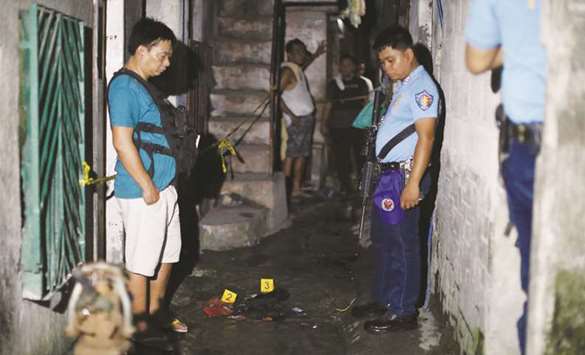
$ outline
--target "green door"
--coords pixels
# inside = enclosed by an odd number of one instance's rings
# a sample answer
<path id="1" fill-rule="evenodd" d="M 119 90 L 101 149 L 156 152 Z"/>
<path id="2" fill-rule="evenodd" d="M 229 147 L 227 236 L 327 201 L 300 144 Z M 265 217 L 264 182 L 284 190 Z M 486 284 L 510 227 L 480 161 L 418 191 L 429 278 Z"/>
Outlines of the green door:
<path id="1" fill-rule="evenodd" d="M 21 69 L 20 78 L 21 136 L 21 185 L 23 205 L 23 238 L 21 262 L 23 271 L 24 298 L 36 300 L 48 299 L 67 280 L 73 268 L 85 259 L 85 201 L 84 190 L 80 183 L 84 153 L 84 122 L 85 118 L 84 87 L 84 27 L 82 22 L 49 9 L 33 4 L 29 10 L 21 14 L 20 21 L 21 48 L 20 53 Z"/>

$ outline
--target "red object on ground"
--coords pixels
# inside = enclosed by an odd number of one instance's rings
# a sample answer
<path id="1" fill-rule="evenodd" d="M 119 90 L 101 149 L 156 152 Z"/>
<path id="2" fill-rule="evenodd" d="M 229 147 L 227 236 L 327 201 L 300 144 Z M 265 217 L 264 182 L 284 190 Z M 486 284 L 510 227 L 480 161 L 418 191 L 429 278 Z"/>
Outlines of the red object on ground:
<path id="1" fill-rule="evenodd" d="M 228 316 L 232 314 L 233 310 L 231 306 L 223 302 L 219 298 L 215 297 L 208 301 L 207 305 L 203 309 L 204 314 L 209 317 Z"/>

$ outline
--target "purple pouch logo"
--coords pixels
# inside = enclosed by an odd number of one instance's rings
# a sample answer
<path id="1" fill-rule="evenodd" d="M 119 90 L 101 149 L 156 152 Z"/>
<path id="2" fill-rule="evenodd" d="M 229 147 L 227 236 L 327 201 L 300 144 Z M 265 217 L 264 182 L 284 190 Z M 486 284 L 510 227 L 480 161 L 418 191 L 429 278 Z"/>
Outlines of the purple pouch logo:
<path id="1" fill-rule="evenodd" d="M 392 199 L 388 198 L 386 198 L 381 201 L 381 206 L 380 206 L 384 211 L 389 212 L 393 211 L 395 205 Z"/>
<path id="2" fill-rule="evenodd" d="M 404 176 L 401 170 L 389 170 L 381 175 L 374 193 L 374 211 L 385 223 L 392 224 L 399 224 L 404 219 L 405 215 L 404 211 L 400 206 L 400 198 L 403 186 L 404 186 Z"/>

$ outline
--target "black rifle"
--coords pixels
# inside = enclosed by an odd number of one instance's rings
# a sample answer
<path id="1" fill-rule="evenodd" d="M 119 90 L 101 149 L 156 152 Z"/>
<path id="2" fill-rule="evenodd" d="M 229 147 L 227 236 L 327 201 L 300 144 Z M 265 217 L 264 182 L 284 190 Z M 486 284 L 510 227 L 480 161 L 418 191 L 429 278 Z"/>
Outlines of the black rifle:
<path id="1" fill-rule="evenodd" d="M 360 189 L 362 194 L 362 210 L 359 228 L 359 240 L 362 240 L 366 217 L 367 212 L 372 192 L 373 182 L 375 178 L 377 167 L 377 160 L 375 152 L 375 142 L 377 131 L 382 115 L 381 108 L 384 101 L 384 94 L 382 85 L 375 90 L 375 93 L 372 116 L 372 124 L 368 130 L 368 137 L 365 150 L 366 152 L 366 161 L 362 169 L 362 173 L 360 185 Z"/>

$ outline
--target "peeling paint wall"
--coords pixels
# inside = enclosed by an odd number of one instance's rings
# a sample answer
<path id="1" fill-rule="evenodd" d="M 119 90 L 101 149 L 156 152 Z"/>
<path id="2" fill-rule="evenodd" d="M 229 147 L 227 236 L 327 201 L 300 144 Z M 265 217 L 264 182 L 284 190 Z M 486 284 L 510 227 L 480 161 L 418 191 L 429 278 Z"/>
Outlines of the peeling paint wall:
<path id="1" fill-rule="evenodd" d="M 432 48 L 431 42 L 432 40 L 431 36 L 432 32 L 433 14 L 433 0 L 411 0 L 409 23 L 409 28 L 415 42 L 419 42 L 425 44 L 427 47 Z"/>
<path id="2" fill-rule="evenodd" d="M 572 355 L 583 354 L 585 351 L 585 315 L 582 313 L 585 308 L 585 298 L 582 293 L 585 288 L 585 269 L 577 269 L 570 271 L 561 271 L 556 274 L 554 312 L 550 331 L 546 340 L 546 349 L 545 354 L 550 355 Z"/>
<path id="3" fill-rule="evenodd" d="M 0 206 L 0 295 L 0 355 L 63 354 L 69 345 L 63 336 L 64 316 L 54 312 L 47 307 L 22 299 L 22 283 L 20 265 L 22 237 L 21 232 L 20 164 L 18 139 L 19 115 L 19 11 L 28 8 L 32 1 L 20 1 L 3 1 L 2 6 L 3 15 L 0 24 L 0 77 L 4 78 L 0 83 L 0 93 L 2 100 L 0 107 L 0 117 L 2 121 L 2 128 L 0 132 L 0 156 L 2 160 L 0 166 L 0 181 L 2 188 L 2 202 Z M 87 26 L 91 27 L 93 22 L 93 9 L 91 0 L 44 0 L 37 3 L 83 20 Z"/>
<path id="4" fill-rule="evenodd" d="M 534 231 L 532 247 L 528 350 L 530 354 L 563 354 L 585 354 L 585 345 L 583 341 L 583 308 L 585 297 L 582 286 L 577 290 L 575 286 L 582 285 L 585 278 L 585 191 L 585 91 L 585 66 L 582 59 L 585 54 L 585 5 L 582 1 L 574 0 L 561 1 L 543 0 L 542 29 L 541 34 L 549 59 L 546 111 L 543 144 L 537 166 Z M 574 334 L 569 334 L 566 330 L 571 330 Z"/>

